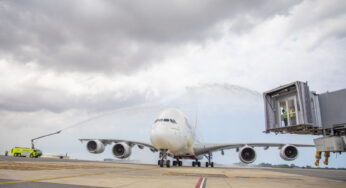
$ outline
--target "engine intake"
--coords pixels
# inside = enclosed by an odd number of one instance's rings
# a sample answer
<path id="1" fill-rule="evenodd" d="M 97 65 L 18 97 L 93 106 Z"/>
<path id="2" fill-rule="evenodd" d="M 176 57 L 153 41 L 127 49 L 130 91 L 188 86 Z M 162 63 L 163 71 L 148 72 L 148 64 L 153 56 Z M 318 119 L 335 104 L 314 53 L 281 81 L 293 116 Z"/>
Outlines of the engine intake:
<path id="1" fill-rule="evenodd" d="M 86 144 L 87 149 L 90 153 L 99 154 L 97 153 L 102 153 L 105 149 L 105 147 L 103 143 L 99 140 L 90 140 L 92 141 L 88 141 L 87 146 Z"/>
<path id="2" fill-rule="evenodd" d="M 252 147 L 248 146 L 246 146 L 242 147 L 239 151 L 239 159 L 244 163 L 248 164 L 254 162 L 256 158 L 256 153 L 254 149 Z"/>
<path id="3" fill-rule="evenodd" d="M 127 143 L 121 142 L 122 143 L 118 143 L 114 145 L 112 151 L 115 157 L 120 158 L 118 159 L 123 159 L 129 157 L 131 154 L 131 148 Z"/>
<path id="4" fill-rule="evenodd" d="M 295 146 L 291 145 L 285 145 L 285 146 L 281 148 L 280 153 L 280 157 L 283 159 L 287 161 L 291 161 L 296 159 L 298 155 L 298 150 Z"/>

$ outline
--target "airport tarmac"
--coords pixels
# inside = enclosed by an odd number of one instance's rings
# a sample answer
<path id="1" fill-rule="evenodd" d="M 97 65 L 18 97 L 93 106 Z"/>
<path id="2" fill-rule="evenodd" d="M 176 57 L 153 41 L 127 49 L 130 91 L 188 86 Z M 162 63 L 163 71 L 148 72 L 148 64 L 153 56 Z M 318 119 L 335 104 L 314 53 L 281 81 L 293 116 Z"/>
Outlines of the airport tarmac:
<path id="1" fill-rule="evenodd" d="M 251 168 L 209 168 L 183 167 L 161 168 L 154 165 L 124 164 L 83 161 L 78 162 L 65 160 L 61 161 L 44 161 L 44 159 L 25 161 L 22 158 L 17 160 L 10 157 L 1 157 L 0 166 L 0 187 L 29 187 L 70 188 L 95 187 L 177 187 L 181 188 L 186 187 L 195 187 L 200 177 L 204 177 L 207 179 L 206 187 L 249 187 L 253 188 L 260 187 L 302 187 L 307 188 L 312 187 L 316 188 L 321 187 L 329 187 L 342 188 L 346 187 L 346 170 L 337 170 L 333 173 L 339 174 L 337 180 L 326 177 L 321 178 L 318 174 L 328 174 L 330 170 L 312 169 L 284 169 L 285 171 L 267 169 Z M 295 170 L 300 170 L 298 174 Z"/>

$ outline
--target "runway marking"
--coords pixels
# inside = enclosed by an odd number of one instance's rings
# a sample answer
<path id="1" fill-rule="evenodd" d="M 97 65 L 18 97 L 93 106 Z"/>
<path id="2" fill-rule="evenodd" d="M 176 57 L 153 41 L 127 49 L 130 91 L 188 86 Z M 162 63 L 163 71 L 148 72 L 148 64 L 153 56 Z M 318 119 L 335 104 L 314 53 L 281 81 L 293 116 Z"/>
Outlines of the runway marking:
<path id="1" fill-rule="evenodd" d="M 29 180 L 20 180 L 16 181 L 0 182 L 0 186 L 2 184 L 8 184 L 21 183 L 34 182 L 50 180 L 55 180 L 60 179 L 71 178 L 87 176 L 94 176 L 107 174 L 112 173 L 124 173 L 134 171 L 139 171 L 152 170 L 157 168 L 151 168 L 149 169 L 135 169 L 124 171 L 113 171 L 100 173 L 88 174 L 83 174 L 67 176 L 56 177 L 48 178 L 33 179 Z"/>
<path id="2" fill-rule="evenodd" d="M 198 179 L 196 186 L 195 184 L 195 188 L 205 188 L 206 186 L 207 178 L 203 177 L 205 178 L 201 177 Z"/>

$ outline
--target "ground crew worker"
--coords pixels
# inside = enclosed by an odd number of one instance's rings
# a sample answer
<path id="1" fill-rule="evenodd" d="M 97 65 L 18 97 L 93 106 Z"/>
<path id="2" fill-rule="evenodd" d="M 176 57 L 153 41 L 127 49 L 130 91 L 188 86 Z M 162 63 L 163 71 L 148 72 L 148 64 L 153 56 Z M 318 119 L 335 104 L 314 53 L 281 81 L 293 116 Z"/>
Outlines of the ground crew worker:
<path id="1" fill-rule="evenodd" d="M 282 112 L 281 119 L 284 121 L 284 125 L 287 126 L 287 112 L 283 109 L 282 108 Z"/>
<path id="2" fill-rule="evenodd" d="M 296 116 L 294 108 L 290 108 L 290 112 L 289 113 L 291 125 L 296 125 Z"/>

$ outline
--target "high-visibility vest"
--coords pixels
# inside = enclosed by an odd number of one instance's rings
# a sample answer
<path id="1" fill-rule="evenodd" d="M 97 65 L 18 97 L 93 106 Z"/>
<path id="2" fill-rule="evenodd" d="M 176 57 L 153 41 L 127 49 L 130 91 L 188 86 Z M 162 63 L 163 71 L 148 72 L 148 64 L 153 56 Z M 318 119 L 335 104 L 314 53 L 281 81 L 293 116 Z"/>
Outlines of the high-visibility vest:
<path id="1" fill-rule="evenodd" d="M 287 112 L 286 111 L 282 113 L 284 114 L 280 117 L 283 119 L 287 119 Z"/>
<path id="2" fill-rule="evenodd" d="M 289 112 L 290 118 L 291 118 L 295 117 L 295 113 L 293 109 L 290 109 L 290 114 Z"/>

